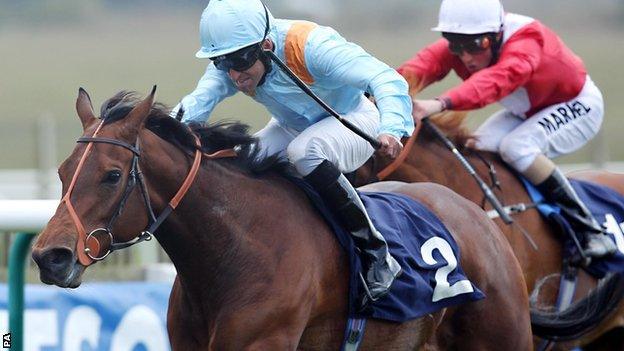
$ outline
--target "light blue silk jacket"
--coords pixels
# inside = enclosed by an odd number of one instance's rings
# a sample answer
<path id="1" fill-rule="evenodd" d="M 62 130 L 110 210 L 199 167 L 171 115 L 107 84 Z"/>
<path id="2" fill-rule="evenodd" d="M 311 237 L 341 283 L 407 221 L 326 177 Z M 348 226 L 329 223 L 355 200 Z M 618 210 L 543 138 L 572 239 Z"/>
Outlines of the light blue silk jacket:
<path id="1" fill-rule="evenodd" d="M 385 133 L 400 137 L 411 135 L 414 129 L 411 99 L 408 94 L 408 83 L 393 68 L 373 57 L 356 44 L 347 41 L 333 29 L 308 22 L 277 19 L 272 23 L 272 29 L 268 36 L 276 46 L 274 52 L 294 70 L 301 77 L 300 72 L 304 73 L 308 84 L 314 93 L 340 114 L 349 113 L 357 107 L 364 91 L 374 96 L 381 118 L 379 134 Z M 252 98 L 263 105 L 281 125 L 300 131 L 328 116 L 327 112 L 297 86 L 277 65 L 273 64 L 273 68 L 267 75 L 264 83 L 256 89 L 256 94 Z M 226 72 L 217 70 L 211 62 L 194 91 L 182 99 L 181 103 L 185 110 L 183 122 L 205 122 L 217 104 L 238 91 Z M 293 48 L 300 51 L 299 67 L 291 67 L 293 63 L 292 54 Z M 305 27 L 310 28 L 303 39 L 290 29 Z M 286 45 L 289 45 L 291 57 L 288 56 Z M 291 43 L 298 40 L 299 45 Z"/>

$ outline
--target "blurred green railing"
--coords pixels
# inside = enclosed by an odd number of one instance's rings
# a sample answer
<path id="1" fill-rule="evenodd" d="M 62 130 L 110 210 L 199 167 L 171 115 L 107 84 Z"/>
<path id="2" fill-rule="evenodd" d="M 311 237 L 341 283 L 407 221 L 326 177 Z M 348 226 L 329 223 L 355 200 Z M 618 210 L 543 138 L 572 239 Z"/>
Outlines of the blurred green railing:
<path id="1" fill-rule="evenodd" d="M 24 331 L 25 325 L 24 314 L 25 280 L 30 245 L 36 234 L 42 230 L 54 213 L 58 205 L 58 200 L 0 200 L 0 233 L 15 233 L 1 247 L 8 248 L 9 254 L 7 262 L 3 259 L 2 264 L 7 264 L 8 275 L 9 331 L 11 335 L 11 350 L 22 351 L 24 346 Z M 141 268 L 144 263 L 167 262 L 166 256 L 154 241 L 150 244 L 140 245 L 121 252 L 100 265 L 99 275 L 97 269 L 93 271 L 92 277 L 104 276 L 109 280 L 140 279 L 143 274 Z M 0 331 L 0 335 L 7 331 Z"/>
<path id="2" fill-rule="evenodd" d="M 39 232 L 53 215 L 59 200 L 0 200 L 0 231 L 16 233 L 9 250 L 8 265 L 9 332 L 11 333 L 11 350 L 22 351 L 24 346 L 24 296 L 25 268 L 30 248 L 30 244 L 35 236 L 33 233 Z"/>
<path id="3" fill-rule="evenodd" d="M 17 233 L 14 241 L 11 246 L 9 254 L 9 270 L 8 275 L 9 297 L 9 330 L 11 333 L 11 350 L 18 351 L 22 351 L 24 338 L 23 332 L 24 324 L 24 281 L 26 258 L 30 250 L 30 243 L 36 235 L 32 233 Z"/>

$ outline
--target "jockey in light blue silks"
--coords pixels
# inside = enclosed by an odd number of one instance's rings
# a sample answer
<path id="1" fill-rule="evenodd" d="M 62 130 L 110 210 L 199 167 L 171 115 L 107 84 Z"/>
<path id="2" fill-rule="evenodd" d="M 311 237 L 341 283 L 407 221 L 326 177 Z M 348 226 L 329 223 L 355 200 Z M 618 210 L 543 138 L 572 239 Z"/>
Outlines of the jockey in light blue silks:
<path id="1" fill-rule="evenodd" d="M 348 42 L 334 30 L 311 22 L 275 19 L 259 0 L 211 0 L 203 13 L 200 24 L 201 48 L 195 55 L 199 58 L 207 58 L 212 61 L 194 91 L 185 97 L 172 112 L 174 116 L 181 107 L 184 112 L 182 122 L 205 122 L 216 104 L 240 90 L 266 107 L 272 116 L 268 124 L 256 134 L 260 146 L 267 154 L 287 157 L 297 170 L 319 193 L 330 208 L 335 212 L 352 235 L 355 245 L 360 249 L 367 294 L 363 301 L 374 301 L 386 294 L 402 268 L 390 254 L 384 238 L 374 227 L 357 193 L 342 173 L 352 172 L 364 164 L 374 151 L 370 144 L 345 127 L 305 93 L 263 53 L 262 49 L 271 50 L 323 100 L 344 118 L 368 134 L 376 136 L 381 145 L 380 152 L 394 158 L 403 149 L 399 139 L 413 133 L 412 105 L 406 81 L 392 68 L 373 57 L 356 44 Z M 377 107 L 364 96 L 365 91 L 376 97 Z"/>

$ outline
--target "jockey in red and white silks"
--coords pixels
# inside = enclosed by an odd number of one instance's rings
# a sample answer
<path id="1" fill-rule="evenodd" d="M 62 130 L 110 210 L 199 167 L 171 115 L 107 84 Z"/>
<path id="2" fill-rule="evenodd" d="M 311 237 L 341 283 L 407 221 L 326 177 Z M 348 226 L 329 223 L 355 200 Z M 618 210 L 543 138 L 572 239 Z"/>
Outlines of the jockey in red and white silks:
<path id="1" fill-rule="evenodd" d="M 475 137 L 466 146 L 499 153 L 502 159 L 536 185 L 548 198 L 557 203 L 577 221 L 579 231 L 586 233 L 587 255 L 597 257 L 615 253 L 615 245 L 603 234 L 603 230 L 580 201 L 565 178 L 550 159 L 578 150 L 598 133 L 603 119 L 604 109 L 602 94 L 588 75 L 582 60 L 570 50 L 554 32 L 539 21 L 529 17 L 505 12 L 499 0 L 444 0 L 441 5 L 438 26 L 432 30 L 442 32 L 443 38 L 424 48 L 397 69 L 408 81 L 412 92 L 442 79 L 453 69 L 463 82 L 434 99 L 413 101 L 413 115 L 416 120 L 444 110 L 472 110 L 497 102 L 505 108 L 490 117 L 475 133 Z"/>
<path id="2" fill-rule="evenodd" d="M 444 77 L 452 68 L 465 82 L 438 97 L 446 102 L 447 109 L 460 110 L 472 110 L 497 102 L 506 107 L 477 130 L 476 148 L 500 153 L 502 158 L 520 172 L 524 172 L 541 152 L 550 157 L 555 157 L 575 151 L 596 135 L 602 122 L 604 107 L 601 93 L 588 75 L 581 59 L 568 49 L 557 35 L 537 20 L 516 14 L 506 13 L 504 19 L 502 42 L 498 59 L 495 64 L 476 72 L 471 72 L 461 60 L 449 50 L 448 41 L 443 38 L 422 50 L 413 58 L 402 65 L 398 70 L 408 80 L 420 79 L 425 86 Z"/>

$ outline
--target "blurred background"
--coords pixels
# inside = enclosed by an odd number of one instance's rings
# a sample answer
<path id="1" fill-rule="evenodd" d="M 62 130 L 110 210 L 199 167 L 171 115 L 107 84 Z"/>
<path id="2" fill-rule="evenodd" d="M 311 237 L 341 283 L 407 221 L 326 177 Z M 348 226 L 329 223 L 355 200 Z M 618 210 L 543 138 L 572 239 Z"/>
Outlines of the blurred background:
<path id="1" fill-rule="evenodd" d="M 90 94 L 97 109 L 104 100 L 123 89 L 146 93 L 154 83 L 158 85 L 157 100 L 173 106 L 187 93 L 193 90 L 207 63 L 194 57 L 199 44 L 198 27 L 199 17 L 207 1 L 121 0 L 0 0 L 0 130 L 0 170 L 21 170 L 12 176 L 22 180 L 44 179 L 22 170 L 55 168 L 72 148 L 81 130 L 73 107 L 78 87 L 84 87 Z M 595 0 L 591 2 L 579 0 L 504 0 L 505 10 L 535 17 L 553 28 L 575 52 L 583 58 L 593 79 L 605 95 L 606 113 L 602 136 L 583 150 L 559 161 L 567 163 L 624 159 L 624 148 L 619 147 L 619 134 L 623 129 L 621 113 L 624 103 L 620 88 L 624 75 L 619 65 L 624 61 L 624 0 Z M 350 40 L 358 43 L 375 56 L 395 67 L 428 43 L 438 38 L 438 34 L 429 30 L 437 21 L 438 1 L 391 0 L 387 1 L 357 0 L 332 1 L 328 0 L 268 0 L 267 4 L 276 17 L 306 19 L 332 26 Z M 256 131 L 268 121 L 268 113 L 259 105 L 240 94 L 221 104 L 212 116 L 213 120 L 227 118 L 245 121 Z M 7 187 L 11 172 L 0 172 L 1 197 L 59 196 L 53 185 L 36 188 Z M 432 97 L 458 81 L 452 73 L 445 81 L 424 91 L 422 97 Z M 469 121 L 474 127 L 499 106 L 495 105 L 477 113 Z"/>
<path id="2" fill-rule="evenodd" d="M 158 85 L 157 100 L 172 106 L 194 88 L 209 61 L 196 59 L 194 55 L 199 46 L 198 21 L 207 1 L 121 0 L 0 0 L 0 170 L 0 199 L 59 198 L 60 191 L 55 168 L 68 155 L 81 131 L 74 108 L 78 87 L 84 87 L 89 92 L 97 110 L 104 100 L 123 89 L 146 93 L 154 83 Z M 583 58 L 592 77 L 605 95 L 606 114 L 602 133 L 585 148 L 557 161 L 561 163 L 597 163 L 624 160 L 624 149 L 621 145 L 621 133 L 624 129 L 624 98 L 620 86 L 624 80 L 624 1 L 618 0 L 595 0 L 591 2 L 580 0 L 504 0 L 505 10 L 535 17 L 554 29 L 575 52 Z M 395 68 L 425 45 L 439 37 L 429 29 L 437 23 L 438 1 L 391 0 L 386 1 L 356 0 L 331 1 L 327 0 L 266 0 L 275 17 L 311 20 L 334 27 L 348 39 L 358 43 L 375 56 Z M 269 119 L 264 108 L 241 93 L 219 105 L 211 120 L 227 118 L 245 121 L 258 131 Z M 452 72 L 447 79 L 423 92 L 421 97 L 433 97 L 459 81 Z M 499 107 L 493 105 L 483 110 L 474 112 L 468 122 L 473 128 Z"/>
<path id="3" fill-rule="evenodd" d="M 193 89 L 209 61 L 194 58 L 199 45 L 198 26 L 200 15 L 208 1 L 119 0 L 0 0 L 0 199 L 60 199 L 60 189 L 56 174 L 57 165 L 69 154 L 82 130 L 74 109 L 78 88 L 83 87 L 89 92 L 96 108 L 119 90 L 136 90 L 145 95 L 154 83 L 158 85 L 157 100 L 172 106 Z M 602 133 L 581 151 L 557 161 L 563 164 L 591 163 L 595 166 L 612 165 L 624 160 L 622 142 L 624 99 L 620 85 L 624 82 L 624 0 L 502 0 L 506 10 L 534 17 L 554 29 L 572 49 L 584 60 L 590 74 L 605 96 L 606 113 Z M 264 0 L 277 18 L 306 19 L 330 26 L 395 68 L 439 35 L 429 30 L 436 25 L 439 1 L 416 0 Z M 114 254 L 104 262 L 87 270 L 85 281 L 162 280 L 167 282 L 159 291 L 164 297 L 156 302 L 158 335 L 164 335 L 163 319 L 170 281 L 175 273 L 154 240 Z M 51 307 L 57 317 L 26 314 L 27 330 L 45 331 L 35 344 L 32 337 L 27 350 L 45 346 L 56 349 L 80 339 L 72 328 L 93 325 L 88 323 L 69 324 L 71 309 Z M 240 94 L 221 104 L 212 115 L 212 120 L 225 119 L 243 120 L 256 131 L 268 121 L 269 115 L 262 106 Z M 0 282 L 7 282 L 8 251 L 14 236 L 3 234 L 0 238 Z M 26 304 L 58 299 L 58 289 L 37 292 L 40 287 L 30 287 L 27 291 Z M 422 98 L 434 97 L 459 81 L 452 72 L 447 79 L 423 92 Z M 0 333 L 7 331 L 6 288 L 0 285 Z M 499 107 L 494 105 L 473 113 L 469 121 L 471 127 L 475 127 Z M 106 321 L 103 327 L 111 333 L 122 328 L 121 316 Z M 95 290 L 80 287 L 77 292 L 61 291 L 75 301 L 81 293 L 90 296 Z M 31 266 L 26 270 L 28 282 L 38 283 L 37 271 Z M 106 349 L 108 344 L 89 340 L 94 349 Z M 71 340 L 58 340 L 62 331 Z M 57 329 L 52 330 L 49 323 L 57 323 Z M 142 346 L 147 349 L 164 349 Z"/>

